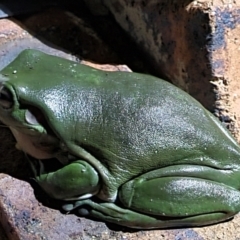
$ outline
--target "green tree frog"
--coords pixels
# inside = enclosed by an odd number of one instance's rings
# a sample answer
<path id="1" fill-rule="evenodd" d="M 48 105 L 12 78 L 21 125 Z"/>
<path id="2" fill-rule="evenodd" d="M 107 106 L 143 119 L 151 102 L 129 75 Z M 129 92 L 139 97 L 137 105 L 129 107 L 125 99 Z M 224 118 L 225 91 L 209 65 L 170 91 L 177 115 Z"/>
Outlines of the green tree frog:
<path id="1" fill-rule="evenodd" d="M 17 141 L 17 147 L 40 162 L 39 167 L 33 165 L 36 181 L 51 197 L 63 200 L 63 209 L 68 212 L 73 211 L 80 215 L 85 215 L 129 227 L 143 229 L 206 225 L 229 219 L 240 210 L 240 146 L 218 120 L 199 103 L 185 92 L 165 81 L 152 76 L 135 73 L 102 71 L 34 50 L 25 50 L 12 62 L 0 72 L 0 120 L 10 128 Z M 61 167 L 48 172 L 44 164 L 54 158 L 58 159 Z"/>

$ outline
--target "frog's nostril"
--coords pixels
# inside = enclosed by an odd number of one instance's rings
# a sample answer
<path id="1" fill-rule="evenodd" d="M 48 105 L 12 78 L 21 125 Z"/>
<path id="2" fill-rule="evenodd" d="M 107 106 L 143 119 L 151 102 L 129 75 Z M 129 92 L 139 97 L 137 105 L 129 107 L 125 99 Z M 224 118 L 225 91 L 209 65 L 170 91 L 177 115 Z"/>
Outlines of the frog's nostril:
<path id="1" fill-rule="evenodd" d="M 12 108 L 13 104 L 13 96 L 11 92 L 5 87 L 4 86 L 0 86 L 0 106 L 5 109 L 8 109 Z"/>

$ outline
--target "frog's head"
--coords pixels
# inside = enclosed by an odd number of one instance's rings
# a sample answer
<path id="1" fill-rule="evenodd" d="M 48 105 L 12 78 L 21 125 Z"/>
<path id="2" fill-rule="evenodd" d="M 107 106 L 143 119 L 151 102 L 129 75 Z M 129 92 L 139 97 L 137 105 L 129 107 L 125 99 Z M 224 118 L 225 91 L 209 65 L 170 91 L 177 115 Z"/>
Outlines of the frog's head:
<path id="1" fill-rule="evenodd" d="M 2 81 L 4 77 L 0 76 L 0 120 L 10 128 L 14 136 L 17 141 L 17 148 L 27 153 L 36 158 L 41 159 L 51 158 L 54 157 L 53 152 L 58 148 L 59 142 L 56 137 L 52 133 L 41 110 L 36 107 L 21 100 L 17 94 L 13 86 L 10 82 L 6 81 Z"/>
<path id="2" fill-rule="evenodd" d="M 31 75 L 31 70 L 34 66 L 41 55 L 41 53 L 37 51 L 31 52 L 25 51 L 16 58 L 13 62 L 0 72 L 0 120 L 10 128 L 17 141 L 17 147 L 35 158 L 42 159 L 50 158 L 54 157 L 54 153 L 59 147 L 59 141 L 48 125 L 48 117 L 45 112 L 44 107 L 38 104 L 45 93 L 41 91 L 41 75 L 37 80 L 36 72 Z"/>
<path id="3" fill-rule="evenodd" d="M 54 158 L 58 159 L 62 164 L 56 163 L 56 161 L 35 161 L 32 157 L 30 162 L 35 175 L 35 179 L 43 189 L 53 197 L 61 199 L 70 199 L 87 198 L 96 194 L 99 190 L 99 179 L 98 174 L 93 167 L 83 161 L 76 161 L 78 158 L 69 153 L 64 141 L 69 138 L 74 139 L 75 126 L 74 123 L 76 108 L 73 106 L 81 104 L 72 103 L 74 98 L 79 92 L 75 84 L 77 64 L 70 61 L 45 54 L 35 50 L 25 50 L 12 62 L 0 72 L 0 120 L 10 128 L 17 141 L 17 147 L 31 156 L 40 160 Z"/>
<path id="4" fill-rule="evenodd" d="M 88 117 L 87 107 L 81 102 L 81 98 L 76 96 L 84 95 L 84 91 L 80 91 L 79 85 L 88 85 L 88 80 L 84 80 L 88 76 L 96 76 L 96 71 L 89 67 L 81 65 L 69 60 L 46 54 L 36 50 L 24 50 L 6 67 L 0 71 L 0 120 L 10 127 L 18 143 L 17 147 L 35 158 L 42 159 L 56 157 L 61 161 L 67 161 L 66 155 L 68 155 L 67 142 L 76 142 L 76 125 L 78 122 L 79 113 L 84 113 Z"/>

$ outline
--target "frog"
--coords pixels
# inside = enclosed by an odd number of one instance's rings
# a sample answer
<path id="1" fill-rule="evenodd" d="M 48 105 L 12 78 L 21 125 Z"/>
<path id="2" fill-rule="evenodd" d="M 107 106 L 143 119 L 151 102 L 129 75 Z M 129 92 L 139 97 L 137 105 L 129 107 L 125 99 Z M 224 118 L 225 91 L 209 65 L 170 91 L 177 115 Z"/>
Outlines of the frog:
<path id="1" fill-rule="evenodd" d="M 107 72 L 54 56 L 32 49 L 22 51 L 8 66 L 0 71 L 0 121 L 10 128 L 17 142 L 16 147 L 30 156 L 35 180 L 50 197 L 62 201 L 62 209 L 67 213 L 74 213 L 79 216 L 88 217 L 130 228 L 143 229 L 170 228 L 208 225 L 228 220 L 240 211 L 240 148 L 238 143 L 222 123 L 200 103 L 183 90 L 166 81 L 156 77 L 140 73 L 128 72 Z M 53 170 L 48 170 L 45 165 L 54 159 L 60 164 Z"/>

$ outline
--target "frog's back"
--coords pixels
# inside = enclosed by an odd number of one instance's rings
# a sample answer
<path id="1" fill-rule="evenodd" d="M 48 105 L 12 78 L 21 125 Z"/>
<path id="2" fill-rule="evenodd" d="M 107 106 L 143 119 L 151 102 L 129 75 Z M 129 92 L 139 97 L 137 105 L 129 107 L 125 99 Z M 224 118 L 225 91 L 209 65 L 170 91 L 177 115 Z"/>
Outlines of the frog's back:
<path id="1" fill-rule="evenodd" d="M 222 169 L 230 169 L 238 166 L 239 156 L 239 146 L 225 128 L 198 102 L 186 93 L 163 80 L 153 77 L 145 75 L 133 73 L 112 73 L 100 72 L 97 87 L 86 88 L 83 93 L 89 96 L 88 105 L 84 104 L 90 110 L 87 121 L 82 126 L 83 120 L 81 122 L 83 109 L 79 110 L 79 130 L 84 125 L 86 131 L 78 131 L 84 141 L 85 148 L 97 155 L 107 165 L 111 167 L 111 162 L 116 171 L 127 168 L 142 171 L 174 164 L 200 164 Z"/>
<path id="2" fill-rule="evenodd" d="M 50 126 L 57 136 L 64 142 L 73 141 L 82 146 L 115 173 L 125 169 L 134 169 L 135 174 L 159 167 L 175 164 L 201 164 L 223 169 L 230 169 L 238 166 L 239 152 L 239 147 L 234 139 L 230 135 L 202 105 L 180 89 L 160 79 L 142 74 L 119 72 L 104 72 L 85 66 L 78 65 L 70 61 L 51 56 L 35 51 L 25 51 L 19 58 L 23 61 L 16 60 L 4 70 L 6 74 L 11 74 L 13 69 L 17 69 L 15 85 L 19 95 L 25 102 L 30 102 L 40 108 L 47 118 Z"/>

